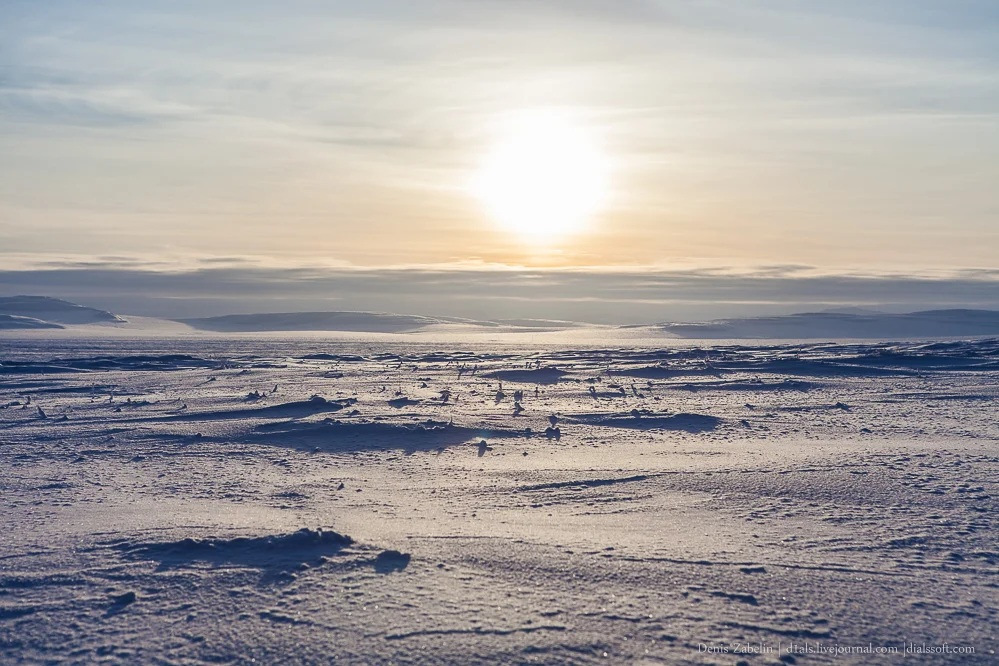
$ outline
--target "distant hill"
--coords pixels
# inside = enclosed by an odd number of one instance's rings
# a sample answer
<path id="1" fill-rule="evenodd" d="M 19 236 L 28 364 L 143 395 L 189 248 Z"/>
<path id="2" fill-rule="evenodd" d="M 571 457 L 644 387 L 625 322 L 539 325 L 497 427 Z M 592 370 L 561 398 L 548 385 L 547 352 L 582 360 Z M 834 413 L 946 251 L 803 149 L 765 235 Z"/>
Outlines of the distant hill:
<path id="1" fill-rule="evenodd" d="M 570 321 L 535 319 L 516 319 L 474 320 L 451 317 L 356 311 L 330 311 L 240 314 L 170 320 L 145 317 L 126 319 L 109 312 L 54 298 L 38 296 L 0 297 L 0 330 L 58 329 L 82 325 L 110 325 L 118 331 L 168 334 L 193 333 L 191 329 L 219 333 L 285 332 L 410 333 L 436 334 L 521 333 L 535 335 L 541 332 L 583 330 L 594 326 Z M 601 335 L 639 335 L 699 339 L 904 339 L 983 336 L 999 336 L 999 311 L 966 309 L 947 309 L 895 314 L 852 308 L 787 315 L 716 320 L 700 323 L 661 323 L 641 326 L 599 327 Z"/>
<path id="2" fill-rule="evenodd" d="M 59 324 L 53 323 L 30 317 L 25 317 L 16 315 L 0 314 L 0 330 L 23 329 L 60 329 L 64 327 Z"/>
<path id="3" fill-rule="evenodd" d="M 43 323 L 68 324 L 125 323 L 125 320 L 107 311 L 87 307 L 51 297 L 22 295 L 10 297 L 0 297 L 0 315 L 29 318 L 41 321 Z M 16 326 L 20 328 L 53 328 L 53 326 Z"/>
<path id="4" fill-rule="evenodd" d="M 716 339 L 760 338 L 823 339 L 849 338 L 896 339 L 999 335 L 999 312 L 986 310 L 948 309 L 899 314 L 856 312 L 829 312 L 807 313 L 779 316 L 720 320 L 703 323 L 665 323 L 654 325 L 664 332 L 683 338 Z"/>

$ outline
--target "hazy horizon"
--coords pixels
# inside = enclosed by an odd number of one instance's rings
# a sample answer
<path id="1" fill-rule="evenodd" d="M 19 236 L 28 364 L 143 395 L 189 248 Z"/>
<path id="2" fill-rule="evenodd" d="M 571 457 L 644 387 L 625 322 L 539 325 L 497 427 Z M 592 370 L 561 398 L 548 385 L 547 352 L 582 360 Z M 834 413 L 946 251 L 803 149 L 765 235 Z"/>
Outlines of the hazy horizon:
<path id="1" fill-rule="evenodd" d="M 101 263 L 90 261 L 0 271 L 0 296 L 33 295 L 56 297 L 121 314 L 174 318 L 250 313 L 319 311 L 373 311 L 486 320 L 524 318 L 559 319 L 602 324 L 642 324 L 660 321 L 691 321 L 860 307 L 899 313 L 938 308 L 999 309 L 999 292 L 995 270 L 932 275 L 828 275 L 807 267 L 773 266 L 752 271 L 703 270 L 649 271 L 482 268 L 440 270 L 433 268 L 385 269 L 283 268 L 234 263 L 224 266 L 189 267 L 183 271 L 131 267 L 112 261 Z"/>

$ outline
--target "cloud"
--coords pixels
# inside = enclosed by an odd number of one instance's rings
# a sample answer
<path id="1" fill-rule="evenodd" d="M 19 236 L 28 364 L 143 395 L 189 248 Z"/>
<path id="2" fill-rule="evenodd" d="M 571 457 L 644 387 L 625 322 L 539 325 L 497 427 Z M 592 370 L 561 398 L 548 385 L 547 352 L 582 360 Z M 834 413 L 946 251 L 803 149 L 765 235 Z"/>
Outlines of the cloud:
<path id="1" fill-rule="evenodd" d="M 515 260 L 461 187 L 505 113 L 549 105 L 573 110 L 604 142 L 615 166 L 615 195 L 598 239 L 581 242 L 577 257 L 591 256 L 595 263 L 656 262 L 694 256 L 725 262 L 836 265 L 982 265 L 994 234 L 999 79 L 994 34 L 999 22 L 994 3 L 976 1 L 812 2 L 485 1 L 236 3 L 164 2 L 38 3 L 12 0 L 0 4 L 0 175 L 0 244 L 12 251 L 281 255 L 369 264 L 395 264 L 403 253 L 422 264 L 472 256 Z"/>

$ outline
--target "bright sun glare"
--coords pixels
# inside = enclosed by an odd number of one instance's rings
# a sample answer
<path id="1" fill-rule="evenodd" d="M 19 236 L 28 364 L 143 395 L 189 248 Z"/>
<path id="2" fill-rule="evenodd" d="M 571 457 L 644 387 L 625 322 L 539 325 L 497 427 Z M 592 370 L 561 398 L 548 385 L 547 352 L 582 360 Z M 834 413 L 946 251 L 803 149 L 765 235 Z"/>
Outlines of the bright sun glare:
<path id="1" fill-rule="evenodd" d="M 581 230 L 605 202 L 607 183 L 606 161 L 588 133 L 565 116 L 552 112 L 523 113 L 513 119 L 491 151 L 486 156 L 473 182 L 472 190 L 494 219 L 506 230 L 532 242 L 547 243 Z"/>

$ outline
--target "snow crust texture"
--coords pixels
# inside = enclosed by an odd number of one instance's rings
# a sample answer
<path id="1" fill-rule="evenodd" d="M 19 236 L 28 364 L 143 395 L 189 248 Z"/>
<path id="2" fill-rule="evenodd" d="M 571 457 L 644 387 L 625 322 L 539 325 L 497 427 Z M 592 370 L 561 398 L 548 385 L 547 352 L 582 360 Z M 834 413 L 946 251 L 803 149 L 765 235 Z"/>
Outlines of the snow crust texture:
<path id="1" fill-rule="evenodd" d="M 917 655 L 912 663 L 999 663 L 999 536 L 995 523 L 999 501 L 999 341 L 626 347 L 202 338 L 39 339 L 7 337 L 0 356 L 0 663 L 265 663 L 528 664 L 905 664 L 903 657 L 763 651 L 788 646 L 943 646 L 975 650 Z"/>

